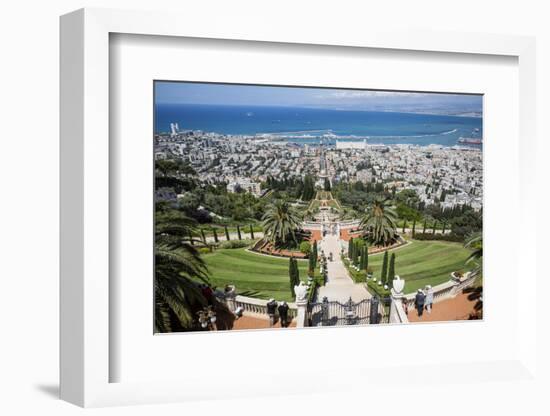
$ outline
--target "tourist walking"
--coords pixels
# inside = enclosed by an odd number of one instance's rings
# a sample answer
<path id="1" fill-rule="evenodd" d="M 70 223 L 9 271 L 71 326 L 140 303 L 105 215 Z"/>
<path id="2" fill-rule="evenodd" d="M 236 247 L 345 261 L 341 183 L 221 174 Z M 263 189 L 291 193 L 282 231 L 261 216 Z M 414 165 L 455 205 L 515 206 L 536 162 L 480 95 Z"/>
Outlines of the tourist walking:
<path id="1" fill-rule="evenodd" d="M 271 298 L 266 305 L 267 307 L 267 313 L 269 317 L 269 327 L 273 327 L 275 323 L 275 316 L 277 308 L 277 302 L 272 298 Z"/>
<path id="2" fill-rule="evenodd" d="M 280 322 L 282 328 L 285 328 L 289 326 L 288 315 L 289 306 L 288 305 L 286 301 L 284 301 L 278 306 L 278 310 Z"/>
<path id="3" fill-rule="evenodd" d="M 418 314 L 420 318 L 423 314 L 425 302 L 426 297 L 422 289 L 418 289 L 417 293 L 415 297 L 415 304 Z"/>
<path id="4" fill-rule="evenodd" d="M 427 285 L 425 289 L 426 294 L 425 305 L 426 310 L 429 315 L 431 313 L 434 297 L 434 293 L 433 289 L 431 285 Z"/>

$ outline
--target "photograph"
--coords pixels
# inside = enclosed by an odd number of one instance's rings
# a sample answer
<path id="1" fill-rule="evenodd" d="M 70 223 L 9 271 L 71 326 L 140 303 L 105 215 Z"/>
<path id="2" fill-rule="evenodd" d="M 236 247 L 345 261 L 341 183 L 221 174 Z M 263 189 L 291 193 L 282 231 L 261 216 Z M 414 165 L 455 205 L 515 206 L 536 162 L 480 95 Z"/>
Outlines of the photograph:
<path id="1" fill-rule="evenodd" d="M 155 80 L 153 84 L 154 232 L 154 333 L 301 328 L 353 325 L 407 324 L 483 320 L 483 94 L 217 83 Z"/>

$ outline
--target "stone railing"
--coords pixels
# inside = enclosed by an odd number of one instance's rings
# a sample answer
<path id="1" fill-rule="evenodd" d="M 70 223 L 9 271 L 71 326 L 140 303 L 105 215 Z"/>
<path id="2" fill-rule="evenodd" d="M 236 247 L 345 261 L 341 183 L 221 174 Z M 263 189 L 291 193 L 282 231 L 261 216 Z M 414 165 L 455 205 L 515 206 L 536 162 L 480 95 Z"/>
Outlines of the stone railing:
<path id="1" fill-rule="evenodd" d="M 302 223 L 302 227 L 307 230 L 316 229 L 314 230 L 319 230 L 322 228 L 322 224 L 317 222 L 307 221 L 306 221 Z"/>
<path id="2" fill-rule="evenodd" d="M 355 227 L 359 226 L 360 222 L 360 220 L 347 220 L 345 221 L 341 221 L 339 222 L 340 228 L 346 228 Z"/>
<path id="3" fill-rule="evenodd" d="M 268 301 L 266 300 L 250 297 L 239 295 L 233 296 L 232 292 L 223 296 L 219 296 L 218 299 L 226 303 L 227 307 L 233 312 L 240 308 L 243 314 L 243 315 L 264 318 L 268 317 L 267 310 L 267 305 Z M 289 309 L 289 316 L 291 319 L 295 318 L 297 311 L 297 307 L 295 303 L 288 303 Z"/>
<path id="4" fill-rule="evenodd" d="M 448 281 L 433 287 L 434 297 L 434 303 L 455 297 L 465 289 L 473 284 L 476 277 L 469 272 L 462 276 L 458 276 L 454 273 L 451 274 L 451 279 Z M 404 301 L 406 301 L 409 308 L 414 308 L 415 299 L 416 293 L 411 293 L 404 296 Z"/>

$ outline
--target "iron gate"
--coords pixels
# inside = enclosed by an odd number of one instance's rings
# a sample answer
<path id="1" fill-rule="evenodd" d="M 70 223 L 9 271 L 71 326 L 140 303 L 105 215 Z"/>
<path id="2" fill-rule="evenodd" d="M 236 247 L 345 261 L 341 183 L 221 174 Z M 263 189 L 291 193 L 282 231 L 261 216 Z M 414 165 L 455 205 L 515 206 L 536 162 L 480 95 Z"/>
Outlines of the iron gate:
<path id="1" fill-rule="evenodd" d="M 375 297 L 357 302 L 353 302 L 351 296 L 347 302 L 343 303 L 336 301 L 329 301 L 325 296 L 321 302 L 310 303 L 308 306 L 308 322 L 309 326 L 327 326 L 350 325 L 355 325 L 376 324 L 384 322 L 385 314 L 379 298 Z"/>

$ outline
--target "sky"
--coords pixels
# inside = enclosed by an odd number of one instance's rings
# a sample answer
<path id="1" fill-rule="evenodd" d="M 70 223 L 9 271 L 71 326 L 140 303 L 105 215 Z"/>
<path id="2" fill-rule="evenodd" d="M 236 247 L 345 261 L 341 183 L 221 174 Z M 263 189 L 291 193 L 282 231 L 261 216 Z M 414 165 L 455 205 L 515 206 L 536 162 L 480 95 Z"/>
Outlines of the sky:
<path id="1" fill-rule="evenodd" d="M 239 105 L 254 106 L 278 106 L 320 108 L 346 110 L 418 112 L 441 114 L 464 114 L 475 113 L 480 115 L 482 111 L 482 95 L 396 92 L 388 91 L 331 89 L 325 88 L 273 87 L 246 85 L 194 83 L 157 81 L 155 85 L 155 104 L 162 104 Z"/>

